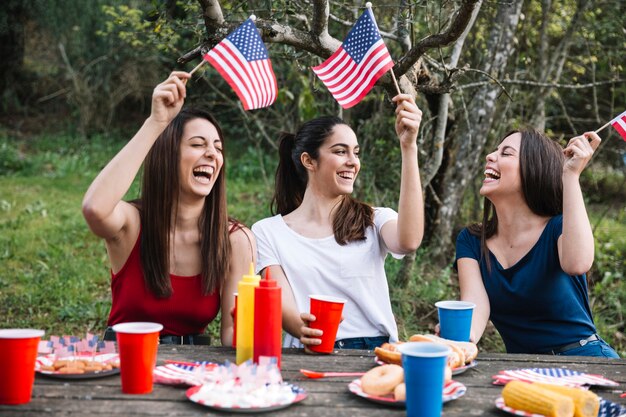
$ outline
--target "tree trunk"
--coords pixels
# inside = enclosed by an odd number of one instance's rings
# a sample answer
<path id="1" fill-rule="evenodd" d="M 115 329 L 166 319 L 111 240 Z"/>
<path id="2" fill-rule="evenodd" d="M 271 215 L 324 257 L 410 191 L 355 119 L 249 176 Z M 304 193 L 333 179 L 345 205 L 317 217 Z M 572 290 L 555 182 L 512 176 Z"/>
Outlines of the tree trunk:
<path id="1" fill-rule="evenodd" d="M 482 155 L 497 109 L 497 100 L 500 87 L 493 82 L 478 88 L 473 97 L 468 103 L 468 113 L 466 121 L 461 117 L 448 139 L 448 145 L 441 168 L 433 183 L 433 190 L 437 195 L 427 194 L 427 227 L 428 245 L 431 250 L 433 261 L 442 266 L 449 264 L 449 250 L 452 246 L 455 222 L 467 186 L 472 184 L 472 179 L 482 163 Z M 497 79 L 503 75 L 514 48 L 513 40 L 520 16 L 523 0 L 515 0 L 511 2 L 500 2 L 488 40 L 487 51 L 481 70 Z"/>
<path id="2" fill-rule="evenodd" d="M 20 84 L 20 80 L 23 69 L 24 49 L 24 28 L 27 15 L 27 10 L 22 1 L 8 1 L 4 6 L 5 10 L 0 13 L 6 15 L 1 17 L 6 21 L 6 25 L 0 28 L 0 66 L 0 93 L 3 97 L 3 102 L 10 94 L 14 87 Z"/>

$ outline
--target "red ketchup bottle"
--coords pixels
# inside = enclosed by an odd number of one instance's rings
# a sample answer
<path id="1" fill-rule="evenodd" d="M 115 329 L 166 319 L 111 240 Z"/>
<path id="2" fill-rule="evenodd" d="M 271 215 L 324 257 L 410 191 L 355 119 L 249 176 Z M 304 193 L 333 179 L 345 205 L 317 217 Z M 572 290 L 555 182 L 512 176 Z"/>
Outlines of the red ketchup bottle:
<path id="1" fill-rule="evenodd" d="M 267 267 L 264 279 L 260 280 L 259 286 L 255 288 L 254 319 L 253 359 L 254 363 L 259 363 L 259 356 L 271 356 L 276 357 L 278 367 L 280 368 L 281 359 L 282 337 L 282 311 L 281 290 L 276 281 L 271 279 L 268 268 Z"/>
<path id="2" fill-rule="evenodd" d="M 236 327 L 237 319 L 236 321 L 237 315 L 237 308 L 238 294 L 236 291 L 234 294 L 234 300 L 233 321 L 233 328 L 232 347 L 236 349 Z"/>

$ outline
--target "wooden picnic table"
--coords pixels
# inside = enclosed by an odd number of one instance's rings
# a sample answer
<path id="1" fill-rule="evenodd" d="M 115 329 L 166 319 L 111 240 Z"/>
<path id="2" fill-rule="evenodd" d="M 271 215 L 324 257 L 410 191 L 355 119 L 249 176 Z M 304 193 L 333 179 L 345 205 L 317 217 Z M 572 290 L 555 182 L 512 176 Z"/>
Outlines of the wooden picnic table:
<path id="1" fill-rule="evenodd" d="M 129 395 L 121 393 L 121 384 L 119 375 L 83 380 L 61 380 L 37 375 L 31 403 L 18 406 L 0 406 L 0 416 L 30 416 L 53 415 L 98 416 L 203 416 L 210 415 L 223 416 L 236 414 L 216 411 L 189 401 L 185 395 L 186 388 L 155 384 L 153 393 L 144 395 Z M 309 395 L 304 401 L 279 411 L 274 411 L 266 415 L 314 417 L 406 415 L 404 410 L 372 403 L 349 392 L 348 385 L 352 377 L 309 379 L 300 374 L 300 368 L 324 371 L 338 371 L 353 372 L 366 371 L 375 365 L 373 352 L 360 350 L 342 350 L 330 355 L 309 355 L 295 349 L 285 349 L 282 358 L 282 371 L 283 379 L 305 389 Z M 626 360 L 610 360 L 600 358 L 480 353 L 477 359 L 477 366 L 453 378 L 468 387 L 465 395 L 444 405 L 443 417 L 496 416 L 504 417 L 508 415 L 494 406 L 494 402 L 500 395 L 502 387 L 492 385 L 492 376 L 505 369 L 559 367 L 587 373 L 599 374 L 620 383 L 620 387 L 591 389 L 603 398 L 619 403 L 626 402 L 619 397 L 626 385 Z M 198 361 L 206 360 L 215 362 L 234 361 L 236 352 L 232 349 L 217 347 L 160 345 L 157 364 L 162 364 L 165 360 Z"/>

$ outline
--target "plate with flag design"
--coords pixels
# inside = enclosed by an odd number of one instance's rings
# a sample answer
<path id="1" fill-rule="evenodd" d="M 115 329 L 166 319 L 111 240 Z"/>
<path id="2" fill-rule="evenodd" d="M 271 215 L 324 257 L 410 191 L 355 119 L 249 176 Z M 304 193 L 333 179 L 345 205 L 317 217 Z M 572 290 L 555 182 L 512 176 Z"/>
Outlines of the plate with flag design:
<path id="1" fill-rule="evenodd" d="M 48 377 L 60 379 L 87 379 L 104 377 L 119 374 L 119 354 L 115 353 L 104 353 L 106 354 L 86 355 L 77 355 L 59 358 L 55 354 L 51 354 L 37 357 L 35 365 L 35 371 L 39 374 Z M 61 360 L 70 366 L 65 370 L 61 370 Z M 81 367 L 76 366 L 79 362 L 82 363 Z M 101 367 L 103 369 L 89 369 Z M 90 366 L 91 364 L 100 366 Z"/>
<path id="2" fill-rule="evenodd" d="M 348 385 L 348 389 L 354 394 L 373 402 L 399 408 L 405 408 L 406 406 L 405 401 L 396 401 L 393 396 L 393 394 L 389 394 L 384 396 L 376 396 L 368 394 L 362 391 L 360 379 L 355 379 Z M 452 380 L 445 384 L 443 392 L 443 402 L 445 403 L 459 398 L 464 395 L 467 389 L 466 389 L 465 385 L 457 381 Z"/>
<path id="3" fill-rule="evenodd" d="M 616 403 L 600 398 L 600 408 L 598 413 L 598 417 L 626 417 L 626 408 Z M 495 403 L 496 407 L 501 410 L 510 414 L 527 417 L 545 417 L 543 414 L 536 414 L 516 409 L 506 406 L 504 399 L 500 396 Z"/>
<path id="4" fill-rule="evenodd" d="M 212 390 L 210 385 L 202 385 L 189 388 L 186 392 L 187 398 L 193 402 L 216 410 L 237 413 L 255 414 L 283 409 L 302 401 L 307 398 L 307 393 L 304 389 L 294 385 L 283 382 L 282 384 L 275 384 L 271 387 L 266 385 L 267 392 L 263 396 L 262 394 L 264 405 L 258 405 L 254 404 L 255 401 L 250 401 L 250 394 L 243 398 L 234 392 L 220 395 L 208 395 Z M 290 393 L 288 395 L 275 394 L 277 390 Z M 207 391 L 203 393 L 203 389 L 208 387 Z"/>

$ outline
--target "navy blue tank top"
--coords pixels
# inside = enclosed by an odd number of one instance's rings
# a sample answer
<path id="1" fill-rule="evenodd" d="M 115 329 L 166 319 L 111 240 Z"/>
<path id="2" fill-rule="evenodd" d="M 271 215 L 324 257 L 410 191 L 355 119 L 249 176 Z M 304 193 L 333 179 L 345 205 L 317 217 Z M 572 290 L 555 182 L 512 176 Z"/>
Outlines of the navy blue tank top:
<path id="1" fill-rule="evenodd" d="M 490 250 L 491 273 L 488 272 L 485 260 L 481 259 L 480 238 L 470 234 L 468 229 L 463 229 L 457 237 L 456 248 L 456 259 L 469 258 L 479 261 L 482 278 L 490 303 L 490 318 L 501 336 L 509 353 L 545 353 L 553 349 L 588 337 L 596 332 L 589 304 L 586 275 L 570 276 L 561 269 L 559 260 L 557 242 L 562 232 L 562 215 L 550 219 L 537 242 L 527 254 L 514 265 L 509 268 L 504 269 Z"/>

